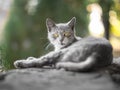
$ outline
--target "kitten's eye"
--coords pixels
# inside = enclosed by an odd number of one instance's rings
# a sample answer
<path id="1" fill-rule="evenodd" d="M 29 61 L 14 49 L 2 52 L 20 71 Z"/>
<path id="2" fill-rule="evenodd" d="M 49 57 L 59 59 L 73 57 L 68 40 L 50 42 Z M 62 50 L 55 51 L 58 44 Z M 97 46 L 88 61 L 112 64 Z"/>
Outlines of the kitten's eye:
<path id="1" fill-rule="evenodd" d="M 54 34 L 53 35 L 54 38 L 56 38 L 60 36 L 56 33 Z"/>
<path id="2" fill-rule="evenodd" d="M 64 35 L 66 37 L 70 37 L 71 35 L 71 33 L 69 32 L 65 32 Z"/>

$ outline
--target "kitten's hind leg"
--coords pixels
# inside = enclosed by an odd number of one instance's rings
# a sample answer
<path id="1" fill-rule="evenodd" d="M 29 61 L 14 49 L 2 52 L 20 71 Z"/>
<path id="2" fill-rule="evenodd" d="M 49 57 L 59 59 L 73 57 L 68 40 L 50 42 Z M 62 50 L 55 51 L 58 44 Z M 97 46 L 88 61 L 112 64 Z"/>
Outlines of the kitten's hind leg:
<path id="1" fill-rule="evenodd" d="M 88 71 L 94 68 L 94 67 L 96 63 L 96 59 L 95 61 L 96 57 L 95 59 L 94 55 L 90 56 L 84 61 L 80 62 L 60 62 L 56 64 L 56 68 L 60 69 L 61 68 L 62 68 L 69 71 Z"/>

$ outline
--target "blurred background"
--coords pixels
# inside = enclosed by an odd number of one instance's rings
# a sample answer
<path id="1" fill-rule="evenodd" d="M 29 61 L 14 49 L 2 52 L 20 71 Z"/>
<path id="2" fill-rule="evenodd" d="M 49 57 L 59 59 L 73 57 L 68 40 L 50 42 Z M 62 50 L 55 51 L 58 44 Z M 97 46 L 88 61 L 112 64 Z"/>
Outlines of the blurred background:
<path id="1" fill-rule="evenodd" d="M 47 31 L 45 22 L 48 17 L 52 18 L 56 23 L 69 21 L 74 15 L 77 19 L 76 28 L 77 35 L 83 37 L 90 36 L 100 37 L 104 37 L 110 40 L 111 44 L 112 44 L 114 49 L 113 51 L 114 57 L 119 57 L 120 55 L 120 0 L 0 0 L 0 67 L 5 70 L 8 70 L 14 68 L 13 63 L 16 60 L 20 59 L 24 59 L 30 56 L 37 57 L 49 52 L 53 48 L 48 48 L 49 43 L 47 39 Z"/>

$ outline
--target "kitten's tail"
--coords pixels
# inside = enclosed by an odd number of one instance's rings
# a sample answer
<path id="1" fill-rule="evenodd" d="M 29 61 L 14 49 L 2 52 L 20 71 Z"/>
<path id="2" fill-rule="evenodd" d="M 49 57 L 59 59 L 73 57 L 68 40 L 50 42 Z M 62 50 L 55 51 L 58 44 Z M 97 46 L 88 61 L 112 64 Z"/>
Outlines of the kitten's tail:
<path id="1" fill-rule="evenodd" d="M 94 58 L 90 57 L 88 57 L 85 61 L 77 63 L 71 62 L 60 62 L 55 66 L 58 68 L 64 68 L 65 70 L 74 71 L 90 71 L 88 70 L 92 69 L 93 66 L 95 62 Z"/>
<path id="2" fill-rule="evenodd" d="M 89 71 L 97 68 L 96 63 L 99 63 L 97 62 L 96 62 L 95 58 L 96 60 L 95 56 L 95 52 L 94 54 L 90 56 L 84 61 L 78 63 L 72 62 L 61 62 L 56 65 L 58 69 L 59 68 L 64 68 L 65 70 L 74 71 Z M 102 65 L 105 66 L 107 65 Z"/>

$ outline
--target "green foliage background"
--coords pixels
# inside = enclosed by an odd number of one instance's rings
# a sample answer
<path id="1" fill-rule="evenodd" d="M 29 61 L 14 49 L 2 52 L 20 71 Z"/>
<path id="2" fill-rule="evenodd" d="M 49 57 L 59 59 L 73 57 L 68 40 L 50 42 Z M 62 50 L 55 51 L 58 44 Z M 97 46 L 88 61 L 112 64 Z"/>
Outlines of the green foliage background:
<path id="1" fill-rule="evenodd" d="M 71 18 L 75 16 L 77 19 L 76 27 L 77 35 L 82 36 L 82 37 L 86 35 L 87 35 L 88 15 L 87 17 L 88 13 L 86 10 L 86 6 L 91 3 L 96 2 L 103 1 L 104 4 L 104 0 L 43 0 L 38 0 L 38 4 L 37 4 L 35 12 L 33 14 L 29 14 L 27 8 L 26 10 L 27 3 L 28 5 L 29 0 L 14 0 L 12 5 L 10 14 L 9 19 L 5 28 L 4 36 L 4 42 L 2 45 L 2 49 L 3 53 L 2 58 L 2 64 L 4 67 L 4 69 L 10 69 L 14 68 L 13 63 L 15 60 L 22 59 L 26 58 L 30 56 L 38 57 L 48 52 L 50 50 L 45 50 L 45 48 L 48 44 L 49 43 L 47 39 L 47 34 L 46 23 L 45 25 L 46 18 L 50 17 L 51 18 L 58 23 L 61 22 L 66 22 L 70 20 Z M 105 1 L 109 1 L 107 0 L 105 0 Z"/>

